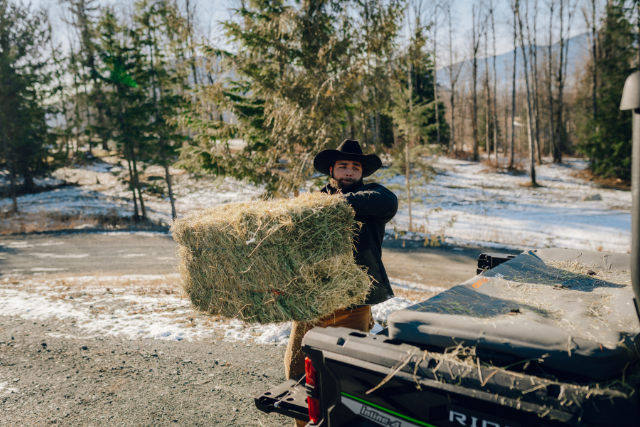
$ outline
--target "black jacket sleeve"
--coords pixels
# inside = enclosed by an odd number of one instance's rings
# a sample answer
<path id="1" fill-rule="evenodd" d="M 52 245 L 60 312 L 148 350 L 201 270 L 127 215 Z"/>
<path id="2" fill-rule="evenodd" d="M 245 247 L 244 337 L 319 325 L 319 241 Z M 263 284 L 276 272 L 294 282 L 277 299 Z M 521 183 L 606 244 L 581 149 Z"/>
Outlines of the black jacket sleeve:
<path id="1" fill-rule="evenodd" d="M 353 207 L 357 216 L 365 216 L 376 217 L 379 221 L 387 222 L 391 220 L 397 212 L 398 206 L 397 198 L 394 193 L 383 186 L 378 184 L 371 184 L 361 187 L 357 192 L 345 194 L 346 201 Z"/>

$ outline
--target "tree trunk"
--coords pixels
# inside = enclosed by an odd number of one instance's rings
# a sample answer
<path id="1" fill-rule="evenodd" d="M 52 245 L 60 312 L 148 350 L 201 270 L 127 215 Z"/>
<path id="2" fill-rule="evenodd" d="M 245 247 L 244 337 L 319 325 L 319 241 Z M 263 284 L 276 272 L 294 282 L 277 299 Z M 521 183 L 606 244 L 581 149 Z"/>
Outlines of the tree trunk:
<path id="1" fill-rule="evenodd" d="M 555 159 L 556 142 L 554 118 L 555 113 L 554 108 L 554 103 L 552 87 L 553 71 L 552 72 L 553 64 L 552 42 L 553 38 L 553 21 L 554 3 L 550 1 L 550 16 L 549 33 L 548 56 L 548 94 L 550 122 L 549 130 L 551 143 L 550 150 Z"/>
<path id="2" fill-rule="evenodd" d="M 597 40 L 596 19 L 596 0 L 591 0 L 592 12 L 592 24 L 591 28 L 592 36 L 592 47 L 591 49 L 593 65 L 592 80 L 593 80 L 592 97 L 593 119 L 596 120 L 598 114 L 597 101 L 597 55 L 596 44 Z M 640 15 L 638 15 L 638 19 L 640 19 Z M 640 3 L 638 3 L 639 8 L 640 7 Z M 640 31 L 638 35 L 640 38 Z M 638 62 L 639 66 L 640 66 L 640 61 Z M 640 55 L 640 49 L 639 52 Z"/>
<path id="3" fill-rule="evenodd" d="M 379 143 L 380 143 L 380 111 L 378 110 L 377 109 L 375 119 L 376 125 L 375 129 L 376 135 L 376 142 Z"/>
<path id="4" fill-rule="evenodd" d="M 137 221 L 140 217 L 138 209 L 136 190 L 137 186 L 137 172 L 135 163 L 132 164 L 134 156 L 133 157 L 134 151 L 133 153 L 132 143 L 129 139 L 128 134 L 123 117 L 123 107 L 121 103 L 117 108 L 117 118 L 122 130 L 123 136 L 124 134 L 123 140 L 125 147 L 125 153 L 124 151 L 128 166 L 130 178 L 129 182 L 132 193 L 132 198 L 134 205 L 134 219 Z M 120 88 L 116 86 L 119 98 L 121 95 Z"/>
<path id="5" fill-rule="evenodd" d="M 437 23 L 437 11 L 438 5 L 436 8 L 434 23 L 434 39 L 433 43 L 434 47 L 433 56 L 433 64 L 434 73 L 433 71 L 434 89 L 435 114 L 436 124 L 436 130 L 437 140 L 438 146 L 440 146 L 441 140 L 439 122 L 439 111 L 438 98 L 437 75 Z"/>
<path id="6" fill-rule="evenodd" d="M 22 168 L 22 173 L 24 181 L 23 186 L 23 191 L 30 193 L 34 190 L 35 184 L 34 186 L 33 176 L 28 164 L 26 164 L 26 162 Z"/>
<path id="7" fill-rule="evenodd" d="M 136 221 L 140 218 L 138 209 L 137 198 L 134 185 L 134 177 L 131 164 L 131 160 L 128 155 L 126 157 L 127 163 L 130 177 L 129 182 L 129 186 L 132 192 L 132 198 L 134 205 L 134 220 Z"/>
<path id="8" fill-rule="evenodd" d="M 196 60 L 195 51 L 193 45 L 193 30 L 192 15 L 190 5 L 190 1 L 186 0 L 187 27 L 187 30 L 189 35 L 189 39 L 190 49 L 192 57 L 191 66 L 194 82 L 194 86 L 198 85 L 197 70 L 195 62 Z"/>
<path id="9" fill-rule="evenodd" d="M 531 92 L 529 82 L 527 56 L 524 49 L 523 26 L 519 11 L 519 0 L 516 0 L 516 8 L 515 8 L 519 25 L 519 36 L 522 49 L 524 64 L 525 83 L 527 94 L 527 116 L 528 134 L 530 157 L 530 164 L 531 162 L 530 170 L 531 182 L 532 186 L 537 186 L 535 170 L 535 161 L 533 137 L 531 127 L 532 119 L 531 104 Z"/>
<path id="10" fill-rule="evenodd" d="M 473 99 L 472 110 L 472 118 L 473 140 L 473 161 L 479 161 L 478 144 L 478 122 L 477 99 L 477 75 L 478 67 L 477 54 L 479 46 L 479 37 L 478 30 L 475 19 L 476 15 L 476 8 L 475 4 L 472 8 L 472 18 L 473 22 L 472 31 L 473 43 L 472 76 Z"/>
<path id="11" fill-rule="evenodd" d="M 169 169 L 168 160 L 166 156 L 164 139 L 162 133 L 162 129 L 158 126 L 156 130 L 158 132 L 159 142 L 159 147 L 161 155 L 161 159 L 165 172 L 165 180 L 167 184 L 167 190 L 169 194 L 172 216 L 172 220 L 176 220 L 177 216 L 175 205 L 174 195 L 172 189 L 171 175 Z M 154 61 L 155 61 L 155 49 L 156 43 L 155 32 L 154 30 L 153 39 L 153 45 L 151 48 L 151 63 L 152 85 L 153 96 L 155 112 L 155 121 L 157 125 L 161 124 L 160 119 L 160 114 L 156 89 L 156 77 Z M 158 85 L 160 101 L 162 103 L 162 83 L 158 80 Z"/>
<path id="12" fill-rule="evenodd" d="M 531 66 L 533 81 L 533 88 L 534 128 L 535 130 L 534 139 L 536 147 L 536 151 L 538 164 L 542 164 L 540 139 L 539 122 L 540 124 L 539 115 L 539 95 L 538 76 L 537 53 L 537 27 L 538 5 L 538 0 L 535 0 L 534 7 L 533 38 L 533 43 L 529 45 L 534 47 L 530 50 L 530 56 L 532 59 L 532 68 Z"/>
<path id="13" fill-rule="evenodd" d="M 409 230 L 407 231 L 412 231 L 412 219 L 411 196 L 411 183 L 410 170 L 411 166 L 410 161 L 410 151 L 409 142 L 408 139 L 405 143 L 405 175 L 407 194 L 408 211 L 409 221 Z"/>
<path id="14" fill-rule="evenodd" d="M 452 37 L 452 22 L 451 18 L 450 5 L 448 5 L 448 9 L 447 13 L 449 26 L 449 56 L 451 64 L 450 63 L 449 70 L 450 87 L 451 91 L 450 93 L 451 115 L 451 127 L 450 148 L 449 150 L 451 154 L 456 150 L 455 127 L 455 85 L 457 81 L 457 75 L 454 79 L 454 73 Z"/>
<path id="15" fill-rule="evenodd" d="M 129 142 L 130 155 L 132 160 L 132 164 L 133 172 L 135 180 L 135 187 L 137 190 L 143 220 L 147 220 L 147 215 L 141 190 L 140 185 L 139 177 L 137 169 L 137 165 L 135 153 L 134 145 L 132 141 Z"/>
<path id="16" fill-rule="evenodd" d="M 410 130 L 407 134 L 407 139 L 405 142 L 405 177 L 407 193 L 408 211 L 409 220 L 408 231 L 412 231 L 412 216 L 411 193 L 411 174 L 410 151 L 410 139 L 411 141 Z M 413 110 L 412 105 L 413 88 L 412 77 L 412 64 L 410 59 L 409 66 L 408 80 L 409 90 L 409 109 L 411 115 Z"/>
<path id="17" fill-rule="evenodd" d="M 74 151 L 77 156 L 80 146 L 79 136 L 80 134 L 80 129 L 79 129 L 81 121 L 79 109 L 79 96 L 77 78 L 78 73 L 74 71 L 73 76 L 75 95 L 74 103 L 75 117 L 75 141 L 76 145 Z M 74 53 L 72 48 L 71 53 L 71 57 L 75 67 L 77 66 Z"/>
<path id="18" fill-rule="evenodd" d="M 2 128 L 2 135 L 5 158 L 7 165 L 10 177 L 10 189 L 12 200 L 12 212 L 17 213 L 18 209 L 16 185 L 15 172 L 12 159 L 10 152 L 9 147 L 6 129 L 1 114 L 0 115 L 0 128 Z"/>
<path id="19" fill-rule="evenodd" d="M 175 202 L 174 195 L 172 191 L 172 183 L 170 174 L 170 170 L 168 164 L 164 151 L 162 151 L 162 158 L 164 166 L 165 174 L 165 179 L 167 184 L 170 201 L 172 214 L 172 218 L 174 221 L 177 217 L 177 214 L 175 206 Z"/>
<path id="20" fill-rule="evenodd" d="M 515 124 L 516 102 L 516 81 L 517 59 L 517 26 L 515 8 L 514 11 L 514 20 L 513 24 L 514 38 L 514 53 L 513 64 L 512 87 L 512 100 L 511 123 L 510 155 L 509 169 L 513 169 L 515 165 L 514 166 L 515 138 Z"/>
<path id="21" fill-rule="evenodd" d="M 489 75 L 488 60 L 487 56 L 488 54 L 488 31 L 485 29 L 485 86 L 485 147 L 487 154 L 487 160 L 490 161 L 491 159 L 491 153 L 490 130 L 490 116 L 491 104 Z"/>
<path id="22" fill-rule="evenodd" d="M 494 13 L 493 4 L 491 0 L 490 7 L 493 43 L 493 125 L 493 134 L 495 157 L 496 166 L 499 166 L 498 159 L 498 122 L 497 97 L 497 82 L 496 59 L 496 43 L 495 30 Z"/>
<path id="23" fill-rule="evenodd" d="M 70 138 L 68 126 L 69 126 L 69 121 L 66 103 L 66 98 L 64 92 L 64 86 L 59 73 L 56 73 L 58 85 L 61 89 L 61 96 L 60 96 L 63 115 L 65 122 L 65 128 L 64 135 L 65 133 L 66 152 L 66 156 L 68 159 L 70 148 Z M 50 38 L 51 50 L 53 63 L 57 66 L 61 65 L 60 64 L 56 55 L 56 51 L 53 42 L 53 38 Z"/>
<path id="24" fill-rule="evenodd" d="M 556 136 L 557 138 L 557 142 L 554 148 L 554 163 L 562 163 L 563 139 L 564 135 L 563 126 L 563 100 L 564 78 L 563 74 L 564 66 L 564 32 L 564 0 L 560 0 L 560 9 L 559 13 L 560 23 L 560 31 L 559 35 L 560 39 L 560 52 L 558 72 L 558 78 L 557 82 L 558 86 L 558 115 Z"/>
<path id="25" fill-rule="evenodd" d="M 91 114 L 89 102 L 89 95 L 87 91 L 86 84 L 85 86 L 85 102 L 87 103 L 86 108 L 86 115 L 88 134 L 88 139 L 89 151 L 88 151 L 90 155 L 93 155 L 92 150 L 92 137 L 93 135 L 91 123 Z"/>
<path id="26" fill-rule="evenodd" d="M 566 135 L 564 123 L 564 105 L 563 98 L 564 88 L 566 80 L 568 63 L 570 43 L 571 39 L 567 38 L 564 45 L 564 60 L 562 78 L 562 89 L 559 93 L 562 101 L 560 104 L 560 122 L 562 125 L 559 141 L 560 140 L 559 164 L 563 162 L 562 161 L 564 142 Z M 575 8 L 575 2 L 572 10 L 571 3 L 569 3 L 568 18 L 566 33 L 567 37 L 570 35 L 571 28 L 573 15 Z"/>

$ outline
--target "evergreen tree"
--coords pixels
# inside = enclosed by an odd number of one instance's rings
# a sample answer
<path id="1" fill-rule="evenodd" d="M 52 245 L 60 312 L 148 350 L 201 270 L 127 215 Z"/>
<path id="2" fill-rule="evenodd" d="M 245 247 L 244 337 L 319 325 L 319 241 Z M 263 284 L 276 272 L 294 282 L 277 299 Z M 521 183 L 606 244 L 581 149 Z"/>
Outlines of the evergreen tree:
<path id="1" fill-rule="evenodd" d="M 99 22 L 100 39 L 99 50 L 102 68 L 98 74 L 105 86 L 104 96 L 107 116 L 110 120 L 110 138 L 116 142 L 121 155 L 126 159 L 129 172 L 129 184 L 134 204 L 134 218 L 148 219 L 139 176 L 139 165 L 141 160 L 148 156 L 150 134 L 148 133 L 151 111 L 149 103 L 149 94 L 144 91 L 150 86 L 148 70 L 145 66 L 145 58 L 141 50 L 142 46 L 140 34 L 123 22 L 119 22 L 112 8 L 105 8 Z"/>
<path id="2" fill-rule="evenodd" d="M 48 96 L 47 88 L 50 82 L 51 72 L 48 68 L 49 60 L 45 55 L 46 49 L 50 41 L 50 34 L 46 12 L 37 11 L 28 6 L 8 0 L 0 0 L 0 135 L 3 146 L 2 154 L 5 165 L 9 172 L 14 202 L 13 208 L 17 211 L 16 194 L 16 175 L 22 175 L 24 182 L 24 191 L 31 191 L 34 186 L 34 175 L 47 171 L 47 160 L 48 126 L 46 120 L 45 102 Z"/>
<path id="3" fill-rule="evenodd" d="M 74 123 L 76 130 L 76 139 L 77 149 L 81 144 L 79 137 L 81 132 L 88 145 L 88 153 L 92 153 L 94 139 L 96 134 L 102 138 L 102 149 L 108 149 L 106 138 L 106 127 L 101 83 L 96 69 L 97 51 L 96 40 L 98 36 L 96 32 L 96 19 L 95 14 L 99 11 L 96 0 L 66 0 L 73 19 L 69 23 L 75 30 L 79 41 L 78 46 L 71 46 L 70 64 L 74 89 Z"/>
<path id="4" fill-rule="evenodd" d="M 136 20 L 141 43 L 147 48 L 145 60 L 147 91 L 150 100 L 151 114 L 147 143 L 153 147 L 150 151 L 150 161 L 164 167 L 168 195 L 170 200 L 173 220 L 177 217 L 169 167 L 177 158 L 177 149 L 184 138 L 178 130 L 175 120 L 171 120 L 185 108 L 186 103 L 182 93 L 188 91 L 188 74 L 187 66 L 192 63 L 181 60 L 188 46 L 182 36 L 188 28 L 186 20 L 181 17 L 178 10 L 166 0 L 154 1 L 142 0 L 136 6 Z"/>
<path id="5" fill-rule="evenodd" d="M 416 111 L 420 118 L 416 125 L 419 129 L 416 142 L 425 143 L 436 143 L 437 137 L 434 84 L 434 69 L 432 53 L 427 50 L 427 40 L 426 29 L 421 23 L 417 16 L 413 33 L 405 54 L 401 56 L 395 74 L 395 79 L 401 87 L 407 88 L 410 82 L 415 105 L 420 106 Z M 446 148 L 449 144 L 449 128 L 443 113 L 445 110 L 443 101 L 438 100 L 440 114 L 438 116 L 440 132 L 440 144 Z M 397 113 L 394 116 L 394 122 L 399 125 L 403 121 Z M 398 105 L 393 105 L 392 109 L 398 107 L 402 109 L 406 101 Z M 398 99 L 406 99 L 395 95 L 394 102 Z"/>
<path id="6" fill-rule="evenodd" d="M 583 80 L 579 110 L 578 136 L 579 150 L 589 157 L 593 173 L 606 177 L 617 177 L 629 181 L 631 173 L 632 122 L 631 115 L 619 110 L 620 98 L 626 77 L 635 70 L 633 66 L 637 50 L 633 25 L 627 15 L 624 0 L 612 0 L 607 3 L 599 38 L 599 50 L 600 56 L 597 60 L 595 68 L 598 76 L 597 114 L 594 118 L 591 99 L 592 81 L 591 75 Z"/>
<path id="7" fill-rule="evenodd" d="M 267 185 L 267 191 L 273 194 L 297 193 L 313 172 L 312 161 L 314 154 L 330 144 L 336 146 L 348 126 L 353 130 L 355 112 L 359 114 L 363 128 L 372 116 L 362 109 L 362 97 L 374 92 L 363 76 L 362 70 L 367 68 L 367 44 L 353 18 L 356 2 L 306 0 L 293 4 L 285 1 L 253 0 L 241 5 L 237 12 L 239 20 L 224 23 L 228 38 L 237 48 L 237 53 L 208 50 L 229 65 L 230 78 L 218 80 L 213 86 L 199 88 L 194 112 L 183 119 L 183 123 L 195 133 L 195 143 L 182 151 L 182 164 Z M 375 22 L 374 13 L 393 17 L 385 23 L 392 29 L 385 29 L 383 41 L 377 40 L 376 52 L 384 52 L 392 43 L 397 31 L 397 2 L 376 2 L 376 7 L 370 9 L 369 22 Z M 233 153 L 227 142 L 232 139 L 241 139 L 248 144 L 243 150 Z M 217 117 L 212 114 L 213 105 L 216 109 Z M 386 83 L 378 80 L 380 86 Z"/>

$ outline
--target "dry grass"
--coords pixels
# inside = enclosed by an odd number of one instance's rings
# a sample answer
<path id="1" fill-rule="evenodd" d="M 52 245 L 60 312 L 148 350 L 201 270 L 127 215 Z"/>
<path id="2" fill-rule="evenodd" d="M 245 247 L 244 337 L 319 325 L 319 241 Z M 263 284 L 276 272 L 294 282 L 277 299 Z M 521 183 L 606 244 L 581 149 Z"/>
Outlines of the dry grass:
<path id="1" fill-rule="evenodd" d="M 48 231 L 72 230 L 81 227 L 123 228 L 133 224 L 132 218 L 118 216 L 116 212 L 110 214 L 100 215 L 73 215 L 42 212 L 34 213 L 18 213 L 6 212 L 0 214 L 0 235 L 5 235 L 17 233 L 27 233 Z"/>
<path id="2" fill-rule="evenodd" d="M 172 230 L 174 238 L 179 244 L 180 269 L 183 288 L 195 306 L 207 313 L 259 323 L 271 323 L 291 320 L 313 322 L 341 308 L 362 303 L 370 290 L 370 278 L 354 263 L 352 239 L 357 226 L 352 208 L 345 203 L 342 197 L 315 193 L 303 195 L 297 198 L 229 204 L 215 208 L 196 212 L 174 223 Z"/>
<path id="3" fill-rule="evenodd" d="M 477 356 L 475 347 L 466 347 L 461 342 L 458 346 L 445 349 L 444 353 L 430 352 L 425 349 L 421 355 L 410 355 L 409 359 L 414 366 L 414 373 L 418 369 L 416 365 L 429 356 L 435 359 L 436 364 L 431 370 L 437 381 L 459 382 L 464 378 L 472 378 L 479 382 L 482 388 L 497 374 L 514 382 L 526 380 L 532 384 L 528 390 L 522 392 L 523 395 L 551 386 L 561 386 L 564 391 L 559 398 L 561 406 L 571 402 L 598 396 L 627 398 L 634 394 L 634 389 L 626 384 L 624 374 L 621 381 L 617 379 L 599 383 L 591 383 L 587 385 L 581 385 L 558 381 L 555 377 L 549 375 L 545 378 L 529 375 L 525 377 L 521 372 L 525 371 L 531 363 L 543 362 L 543 359 L 523 360 L 507 366 L 500 367 L 484 362 Z M 637 381 L 640 371 L 639 363 L 635 363 L 628 368 L 626 380 Z M 456 376 L 450 369 L 454 366 L 458 367 Z M 420 385 L 416 380 L 416 385 L 420 390 Z"/>
<path id="4" fill-rule="evenodd" d="M 593 174 L 592 170 L 586 169 L 585 170 L 577 171 L 571 174 L 573 176 L 587 181 L 594 182 L 599 186 L 603 188 L 631 191 L 631 182 L 617 178 L 604 178 Z"/>
<path id="5" fill-rule="evenodd" d="M 523 308 L 531 310 L 552 321 L 560 328 L 577 337 L 600 342 L 602 346 L 610 349 L 617 348 L 618 342 L 608 342 L 607 337 L 601 334 L 609 328 L 607 316 L 613 312 L 609 302 L 612 297 L 611 287 L 629 293 L 629 300 L 632 296 L 630 271 L 599 269 L 575 260 L 559 262 L 546 260 L 545 265 L 552 268 L 540 268 L 531 264 L 532 270 L 524 273 L 517 273 L 495 281 L 496 285 L 501 289 L 500 297 L 516 303 Z M 563 292 L 563 300 L 574 301 L 583 307 L 588 317 L 588 326 L 576 327 L 565 318 L 565 308 L 549 298 L 549 294 L 542 291 L 551 288 Z M 637 319 L 634 317 L 617 320 L 617 327 L 630 331 L 637 330 Z"/>
<path id="6" fill-rule="evenodd" d="M 61 294 L 57 298 L 79 295 L 86 293 L 105 292 L 113 294 L 126 294 L 143 296 L 174 295 L 184 297 L 179 282 L 179 276 L 175 274 L 152 276 L 147 275 L 139 276 L 132 275 L 118 276 L 111 276 L 98 274 L 81 276 L 70 276 L 66 273 L 58 273 L 39 276 L 21 276 L 5 278 L 0 281 L 0 287 L 9 286 L 15 290 L 37 293 L 43 290 L 52 290 Z"/>
<path id="7" fill-rule="evenodd" d="M 459 160 L 472 161 L 473 159 L 473 152 L 469 152 L 461 150 L 457 150 L 453 152 L 448 154 L 447 153 L 447 157 Z"/>
<path id="8" fill-rule="evenodd" d="M 495 159 L 486 159 L 482 161 L 482 165 L 485 166 L 484 173 L 491 173 L 512 174 L 510 175 L 518 176 L 526 174 L 525 166 L 522 159 L 518 158 L 514 158 L 514 164 L 509 167 L 509 160 L 505 157 L 501 157 L 496 164 Z"/>

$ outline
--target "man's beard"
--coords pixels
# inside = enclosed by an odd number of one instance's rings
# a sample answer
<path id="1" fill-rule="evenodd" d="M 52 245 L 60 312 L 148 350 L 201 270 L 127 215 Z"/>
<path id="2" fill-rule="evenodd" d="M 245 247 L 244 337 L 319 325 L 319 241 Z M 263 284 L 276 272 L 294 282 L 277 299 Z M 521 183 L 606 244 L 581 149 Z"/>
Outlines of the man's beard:
<path id="1" fill-rule="evenodd" d="M 346 194 L 351 192 L 355 190 L 363 185 L 363 179 L 357 180 L 357 181 L 349 178 L 338 180 L 334 178 L 332 172 L 330 183 L 331 186 L 339 190 L 342 194 Z"/>

